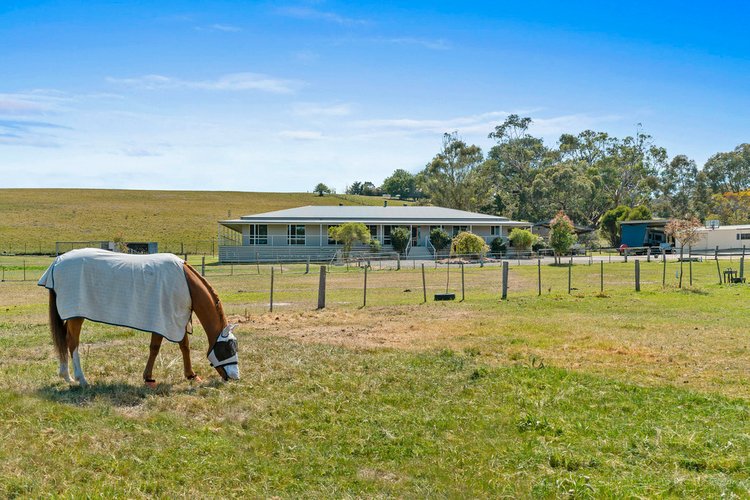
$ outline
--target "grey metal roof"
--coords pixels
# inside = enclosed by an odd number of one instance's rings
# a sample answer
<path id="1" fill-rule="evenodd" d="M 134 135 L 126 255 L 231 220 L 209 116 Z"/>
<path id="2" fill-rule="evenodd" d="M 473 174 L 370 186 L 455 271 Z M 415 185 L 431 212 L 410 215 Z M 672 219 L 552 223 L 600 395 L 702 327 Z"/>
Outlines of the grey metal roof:
<path id="1" fill-rule="evenodd" d="M 440 207 L 426 206 L 390 206 L 307 206 L 258 214 L 243 216 L 239 219 L 218 221 L 225 226 L 252 223 L 272 224 L 297 223 L 342 223 L 351 221 L 378 224 L 430 224 L 434 225 L 445 224 L 468 225 L 472 224 L 493 225 L 518 225 L 529 226 L 528 222 L 512 221 L 507 218 Z"/>

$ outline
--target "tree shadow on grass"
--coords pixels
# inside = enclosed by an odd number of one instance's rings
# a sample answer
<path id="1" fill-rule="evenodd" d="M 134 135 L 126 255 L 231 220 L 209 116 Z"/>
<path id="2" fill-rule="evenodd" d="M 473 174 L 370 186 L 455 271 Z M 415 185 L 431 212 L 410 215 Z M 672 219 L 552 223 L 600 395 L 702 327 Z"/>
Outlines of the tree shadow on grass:
<path id="1" fill-rule="evenodd" d="M 118 407 L 131 407 L 141 405 L 148 396 L 170 396 L 174 393 L 171 384 L 161 383 L 153 389 L 140 385 L 133 385 L 126 383 L 95 383 L 84 388 L 76 385 L 64 386 L 57 384 L 49 384 L 38 389 L 35 394 L 42 398 L 54 402 L 79 406 L 86 406 L 101 402 Z"/>

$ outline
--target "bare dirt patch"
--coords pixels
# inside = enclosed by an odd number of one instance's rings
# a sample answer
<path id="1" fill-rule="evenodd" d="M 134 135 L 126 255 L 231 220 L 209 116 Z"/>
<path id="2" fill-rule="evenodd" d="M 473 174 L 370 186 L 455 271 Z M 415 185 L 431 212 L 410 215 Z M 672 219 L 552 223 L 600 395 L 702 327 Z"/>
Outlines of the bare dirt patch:
<path id="1" fill-rule="evenodd" d="M 471 320 L 469 311 L 459 311 L 440 308 L 431 309 L 426 315 L 423 307 L 415 306 L 402 308 L 374 308 L 358 311 L 305 311 L 281 314 L 269 313 L 249 318 L 238 316 L 230 316 L 230 321 L 242 323 L 240 330 L 250 331 L 295 339 L 302 342 L 321 343 L 357 348 L 394 348 L 410 350 L 419 350 L 445 346 L 461 335 L 460 325 Z"/>

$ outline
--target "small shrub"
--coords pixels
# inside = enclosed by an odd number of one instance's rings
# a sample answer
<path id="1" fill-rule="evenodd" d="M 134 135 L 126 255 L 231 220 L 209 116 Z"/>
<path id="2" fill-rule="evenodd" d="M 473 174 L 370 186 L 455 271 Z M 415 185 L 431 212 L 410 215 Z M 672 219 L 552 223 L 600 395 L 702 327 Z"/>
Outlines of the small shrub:
<path id="1" fill-rule="evenodd" d="M 375 239 L 371 239 L 369 244 L 370 250 L 373 253 L 379 253 L 381 250 L 381 244 L 379 240 Z"/>
<path id="2" fill-rule="evenodd" d="M 461 232 L 452 240 L 451 251 L 451 255 L 473 255 L 482 256 L 486 254 L 489 248 L 482 238 L 470 232 Z"/>
<path id="3" fill-rule="evenodd" d="M 391 241 L 394 248 L 397 252 L 402 253 L 405 251 L 409 241 L 411 237 L 409 230 L 403 227 L 394 227 L 391 231 Z"/>
<path id="4" fill-rule="evenodd" d="M 430 242 L 434 247 L 436 251 L 440 251 L 448 247 L 451 242 L 451 238 L 445 230 L 439 228 L 435 228 L 430 233 Z"/>
<path id="5" fill-rule="evenodd" d="M 507 248 L 507 244 L 504 238 L 500 237 L 496 237 L 491 241 L 490 245 L 490 249 L 493 254 L 501 254 L 506 252 Z"/>
<path id="6" fill-rule="evenodd" d="M 530 250 L 535 241 L 537 241 L 538 238 L 534 235 L 529 230 L 517 228 L 510 233 L 509 238 L 512 246 L 517 250 L 522 251 L 526 250 L 526 251 Z"/>

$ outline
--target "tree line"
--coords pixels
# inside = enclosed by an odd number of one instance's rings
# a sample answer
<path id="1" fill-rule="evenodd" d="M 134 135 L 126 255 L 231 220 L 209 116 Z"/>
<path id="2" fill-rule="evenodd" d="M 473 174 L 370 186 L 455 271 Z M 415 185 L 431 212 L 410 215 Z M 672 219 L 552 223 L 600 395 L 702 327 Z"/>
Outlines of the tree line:
<path id="1" fill-rule="evenodd" d="M 370 182 L 354 182 L 346 188 L 349 194 L 377 195 L 384 194 L 414 199 L 445 207 L 497 215 L 534 222 L 548 221 L 562 210 L 576 225 L 597 227 L 614 242 L 617 237 L 617 221 L 649 217 L 717 219 L 726 224 L 750 222 L 750 143 L 739 144 L 733 151 L 715 153 L 700 169 L 695 161 L 681 154 L 670 157 L 665 149 L 655 144 L 652 137 L 639 128 L 636 134 L 621 139 L 604 132 L 586 130 L 576 135 L 563 133 L 554 146 L 547 146 L 542 139 L 529 133 L 532 118 L 511 115 L 488 135 L 495 143 L 486 154 L 476 145 L 468 144 L 455 133 L 444 133 L 441 150 L 416 175 L 399 168 L 378 187 Z"/>

